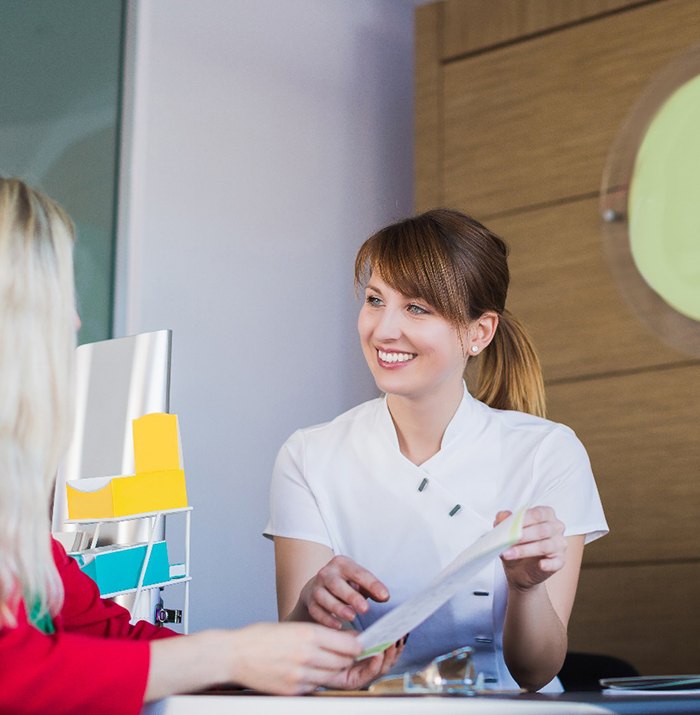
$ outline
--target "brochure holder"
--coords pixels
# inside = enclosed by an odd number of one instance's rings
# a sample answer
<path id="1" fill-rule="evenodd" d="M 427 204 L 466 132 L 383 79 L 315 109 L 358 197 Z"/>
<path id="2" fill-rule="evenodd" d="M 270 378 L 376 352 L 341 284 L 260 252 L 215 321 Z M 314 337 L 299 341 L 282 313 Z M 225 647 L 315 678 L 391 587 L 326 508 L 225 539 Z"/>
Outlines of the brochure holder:
<path id="1" fill-rule="evenodd" d="M 108 519 L 141 513 L 184 508 L 188 506 L 184 472 L 181 467 L 179 432 L 176 414 L 152 413 L 133 420 L 133 432 L 135 463 L 135 475 L 124 476 L 87 478 L 69 481 L 66 485 L 69 520 Z"/>

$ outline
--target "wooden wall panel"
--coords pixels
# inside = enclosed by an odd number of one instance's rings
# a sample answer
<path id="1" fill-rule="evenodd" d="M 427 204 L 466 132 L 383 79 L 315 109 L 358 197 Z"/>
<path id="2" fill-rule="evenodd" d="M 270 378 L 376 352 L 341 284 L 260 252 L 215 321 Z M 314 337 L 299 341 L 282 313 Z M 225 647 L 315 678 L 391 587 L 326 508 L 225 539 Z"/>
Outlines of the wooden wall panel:
<path id="1" fill-rule="evenodd" d="M 497 4 L 492 0 L 448 0 L 445 4 L 445 22 L 443 36 L 444 51 L 443 60 L 555 28 L 634 4 L 635 0 L 508 0 Z"/>
<path id="2" fill-rule="evenodd" d="M 417 118 L 430 144 L 416 150 L 420 210 L 439 204 L 461 208 L 483 220 L 511 243 L 512 286 L 508 306 L 527 323 L 543 358 L 551 418 L 573 426 L 589 451 L 612 533 L 586 548 L 579 592 L 570 630 L 571 648 L 625 657 L 644 672 L 700 671 L 700 620 L 695 616 L 700 597 L 700 543 L 696 528 L 700 507 L 700 362 L 663 344 L 656 334 L 664 325 L 643 326 L 620 295 L 605 261 L 597 199 L 605 159 L 624 117 L 652 76 L 686 47 L 700 41 L 700 1 L 664 0 L 628 4 L 591 0 L 525 0 L 497 2 L 486 0 L 447 0 L 431 8 L 433 40 L 421 39 L 430 66 L 418 69 Z M 561 17 L 563 12 L 582 13 L 583 23 Z M 515 6 L 532 15 L 511 17 Z"/>
<path id="3" fill-rule="evenodd" d="M 512 278 L 507 307 L 526 324 L 538 349 L 547 381 L 633 369 L 687 360 L 687 356 L 662 343 L 655 334 L 636 318 L 620 294 L 604 256 L 597 199 L 590 199 L 487 221 L 488 226 L 505 238 L 511 248 L 509 262 Z"/>
<path id="4" fill-rule="evenodd" d="M 444 71 L 444 203 L 483 216 L 529 205 L 544 203 L 599 190 L 605 159 L 622 120 L 649 80 L 677 54 L 700 38 L 700 4 L 695 0 L 669 0 L 641 7 L 472 58 L 446 64 Z"/>
<path id="5" fill-rule="evenodd" d="M 581 576 L 578 594 L 570 624 L 570 649 L 586 652 L 603 653 L 620 657 L 632 663 L 644 674 L 700 673 L 700 619 L 697 614 L 700 597 L 700 561 L 684 564 L 668 564 L 584 569 Z"/>
<path id="6" fill-rule="evenodd" d="M 586 563 L 645 561 L 667 559 L 700 558 L 700 538 L 698 534 L 698 520 L 700 516 L 700 364 L 551 386 L 547 390 L 550 418 L 572 426 L 587 449 L 612 533 L 586 549 Z M 696 576 L 700 582 L 700 567 Z"/>
<path id="7" fill-rule="evenodd" d="M 416 10 L 415 75 L 416 108 L 415 127 L 415 203 L 418 211 L 439 205 L 441 201 L 442 169 L 441 163 L 442 151 L 441 145 L 442 131 L 442 70 L 440 62 L 443 7 L 441 3 L 421 6 Z"/>

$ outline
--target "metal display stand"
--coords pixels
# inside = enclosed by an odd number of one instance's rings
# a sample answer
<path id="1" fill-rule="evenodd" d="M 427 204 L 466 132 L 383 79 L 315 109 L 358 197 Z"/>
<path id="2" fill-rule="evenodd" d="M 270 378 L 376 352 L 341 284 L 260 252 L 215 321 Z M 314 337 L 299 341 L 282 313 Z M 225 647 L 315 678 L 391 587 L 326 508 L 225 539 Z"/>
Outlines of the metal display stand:
<path id="1" fill-rule="evenodd" d="M 184 584 L 185 589 L 182 619 L 183 633 L 188 634 L 189 611 L 190 567 L 190 528 L 192 506 L 182 508 L 135 514 L 119 517 L 95 519 L 86 519 L 66 520 L 66 524 L 93 526 L 89 547 L 93 548 L 97 546 L 101 528 L 103 524 L 120 522 L 147 518 L 150 522 L 148 531 L 149 535 L 145 557 L 141 569 L 136 587 L 111 593 L 101 594 L 103 598 L 112 598 L 128 594 L 136 594 L 131 612 L 137 614 L 141 594 L 146 591 L 163 588 L 176 584 Z M 172 578 L 163 582 L 144 585 L 144 581 L 156 535 L 163 532 L 164 523 L 167 517 L 179 513 L 185 514 L 185 571 L 184 576 Z"/>

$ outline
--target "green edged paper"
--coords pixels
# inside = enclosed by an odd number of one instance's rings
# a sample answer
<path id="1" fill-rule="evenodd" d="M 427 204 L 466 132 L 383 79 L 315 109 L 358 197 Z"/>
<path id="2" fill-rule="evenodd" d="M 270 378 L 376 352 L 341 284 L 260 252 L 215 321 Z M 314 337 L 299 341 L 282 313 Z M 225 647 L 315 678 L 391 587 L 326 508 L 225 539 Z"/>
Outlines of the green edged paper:
<path id="1" fill-rule="evenodd" d="M 418 626 L 467 585 L 471 578 L 501 553 L 520 540 L 526 507 L 524 507 L 506 519 L 493 529 L 482 536 L 444 568 L 426 589 L 416 594 L 386 614 L 359 635 L 360 641 L 364 648 L 358 659 L 364 659 L 382 652 Z"/>

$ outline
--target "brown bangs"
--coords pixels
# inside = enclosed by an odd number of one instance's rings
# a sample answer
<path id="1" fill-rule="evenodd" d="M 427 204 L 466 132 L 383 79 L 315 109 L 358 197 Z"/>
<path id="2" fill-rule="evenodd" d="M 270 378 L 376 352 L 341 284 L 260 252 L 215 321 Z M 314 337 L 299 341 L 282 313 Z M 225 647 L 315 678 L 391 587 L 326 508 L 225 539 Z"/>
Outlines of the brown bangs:
<path id="1" fill-rule="evenodd" d="M 355 265 L 355 283 L 357 288 L 365 288 L 373 272 L 377 272 L 390 287 L 408 297 L 425 301 L 447 320 L 457 326 L 466 325 L 469 321 L 469 298 L 466 283 L 458 278 L 461 274 L 450 246 L 450 240 L 430 217 L 424 214 L 386 227 L 369 238 L 361 247 L 357 255 Z"/>

